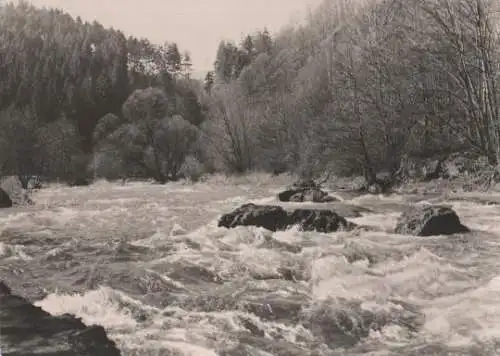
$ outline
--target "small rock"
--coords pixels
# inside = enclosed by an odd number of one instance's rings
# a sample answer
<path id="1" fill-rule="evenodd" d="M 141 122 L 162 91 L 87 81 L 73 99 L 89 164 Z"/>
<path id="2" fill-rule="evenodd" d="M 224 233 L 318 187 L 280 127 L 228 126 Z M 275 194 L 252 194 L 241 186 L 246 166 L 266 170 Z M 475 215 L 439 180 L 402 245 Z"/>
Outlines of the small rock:
<path id="1" fill-rule="evenodd" d="M 285 202 L 329 202 L 334 201 L 337 199 L 328 195 L 328 193 L 320 189 L 320 186 L 311 180 L 306 180 L 294 183 L 290 188 L 278 194 L 278 200 Z"/>
<path id="2" fill-rule="evenodd" d="M 449 235 L 459 233 L 469 232 L 470 231 L 466 226 L 462 225 L 458 216 L 452 208 L 445 206 L 434 205 L 434 206 L 415 207 L 410 211 L 402 214 L 398 220 L 395 230 L 396 233 L 409 235 L 420 236 Z"/>

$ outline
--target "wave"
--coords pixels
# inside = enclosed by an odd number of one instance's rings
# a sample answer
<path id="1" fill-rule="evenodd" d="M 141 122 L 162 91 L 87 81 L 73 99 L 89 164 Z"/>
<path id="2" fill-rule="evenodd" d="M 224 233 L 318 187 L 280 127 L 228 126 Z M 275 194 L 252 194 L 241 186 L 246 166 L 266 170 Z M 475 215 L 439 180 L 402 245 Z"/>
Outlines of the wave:
<path id="1" fill-rule="evenodd" d="M 252 182 L 233 186 L 201 184 L 159 186 L 135 183 L 122 187 L 101 183 L 86 189 L 57 187 L 40 191 L 35 198 L 40 203 L 29 209 L 1 215 L 0 260 L 23 272 L 14 276 L 0 269 L 2 275 L 35 296 L 35 286 L 44 286 L 46 293 L 36 304 L 53 314 L 72 313 L 83 318 L 84 322 L 102 324 L 126 355 L 293 355 L 467 355 L 493 355 L 499 352 L 500 328 L 499 270 L 500 264 L 500 206 L 474 201 L 432 197 L 432 202 L 450 203 L 473 232 L 466 240 L 443 236 L 419 238 L 391 233 L 402 207 L 412 207 L 414 196 L 367 196 L 345 199 L 342 203 L 369 208 L 350 221 L 376 227 L 378 231 L 360 231 L 325 234 L 299 231 L 295 228 L 273 233 L 262 228 L 240 227 L 230 230 L 217 227 L 216 219 L 219 214 L 248 201 L 274 205 L 277 187 L 268 183 L 252 188 Z"/>

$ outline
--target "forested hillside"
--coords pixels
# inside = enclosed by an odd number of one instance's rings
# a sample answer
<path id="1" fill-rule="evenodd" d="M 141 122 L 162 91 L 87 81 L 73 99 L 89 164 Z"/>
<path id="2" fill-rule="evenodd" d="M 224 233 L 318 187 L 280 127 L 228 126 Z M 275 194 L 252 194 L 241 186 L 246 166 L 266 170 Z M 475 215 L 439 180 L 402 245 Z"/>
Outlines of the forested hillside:
<path id="1" fill-rule="evenodd" d="M 110 142 L 101 137 L 111 132 L 101 132 L 106 125 L 97 125 L 102 120 L 121 128 L 122 135 L 129 120 L 139 120 L 134 115 L 133 110 L 150 110 L 133 101 L 151 90 L 151 86 L 161 93 L 156 99 L 162 101 L 162 112 L 158 114 L 160 118 L 178 116 L 174 130 L 188 127 L 192 132 L 204 119 L 204 112 L 198 100 L 199 84 L 189 79 L 190 58 L 188 53 L 182 54 L 175 43 L 154 45 L 145 39 L 127 38 L 119 30 L 107 29 L 97 22 L 88 23 L 57 10 L 38 9 L 22 2 L 18 6 L 4 5 L 0 9 L 0 171 L 4 174 L 39 174 L 51 179 L 74 181 L 87 179 L 89 165 L 104 175 L 120 175 L 122 170 L 120 158 L 124 158 L 123 143 L 131 150 L 130 134 L 108 150 Z M 153 170 L 146 164 L 146 142 L 141 142 L 132 160 L 139 170 L 138 174 L 150 174 L 161 180 L 167 180 L 166 173 Z M 123 106 L 126 101 L 128 114 L 124 113 Z M 100 128 L 100 132 L 96 133 L 96 127 Z"/>
<path id="2" fill-rule="evenodd" d="M 161 182 L 217 170 L 234 173 L 256 170 L 279 172 L 289 171 L 313 178 L 327 170 L 337 174 L 364 174 L 370 181 L 379 172 L 397 173 L 406 156 L 426 157 L 457 151 L 467 151 L 486 156 L 491 166 L 499 163 L 498 81 L 500 52 L 496 3 L 491 0 L 326 0 L 300 24 L 289 26 L 274 34 L 265 29 L 244 37 L 239 43 L 221 42 L 216 54 L 217 59 L 204 84 L 189 78 L 190 59 L 188 53 L 182 54 L 176 44 L 155 45 L 144 39 L 127 38 L 120 31 L 75 19 L 60 11 L 36 9 L 25 4 L 2 6 L 0 18 L 0 169 L 3 174 L 40 174 L 50 178 L 76 181 L 99 176 L 110 178 L 129 176 L 151 177 Z"/>
<path id="3" fill-rule="evenodd" d="M 214 73 L 208 76 L 215 107 L 212 117 L 219 122 L 212 137 L 222 133 L 226 140 L 214 139 L 213 145 L 224 144 L 225 162 L 235 171 L 254 169 L 292 170 L 307 176 L 313 176 L 327 169 L 339 174 L 364 174 L 369 179 L 379 172 L 396 173 L 404 156 L 428 156 L 456 151 L 468 151 L 487 156 L 490 164 L 497 165 L 499 158 L 498 87 L 499 41 L 495 2 L 487 0 L 325 0 L 321 6 L 308 16 L 306 23 L 285 29 L 271 38 L 262 33 L 257 35 L 255 46 L 248 37 L 239 45 L 222 43 L 218 51 Z"/>

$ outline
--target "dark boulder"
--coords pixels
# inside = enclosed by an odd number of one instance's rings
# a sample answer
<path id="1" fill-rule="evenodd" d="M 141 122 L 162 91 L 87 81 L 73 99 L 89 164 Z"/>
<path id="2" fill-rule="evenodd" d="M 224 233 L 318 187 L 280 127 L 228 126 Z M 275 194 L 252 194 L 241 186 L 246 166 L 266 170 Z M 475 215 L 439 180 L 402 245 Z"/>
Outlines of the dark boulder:
<path id="1" fill-rule="evenodd" d="M 7 176 L 0 179 L 0 187 L 3 191 L 9 197 L 12 204 L 7 206 L 18 206 L 28 204 L 32 204 L 33 202 L 31 199 L 27 190 L 23 188 L 22 182 L 18 176 Z M 0 207 L 2 201 L 1 192 L 0 194 Z"/>
<path id="2" fill-rule="evenodd" d="M 241 206 L 232 212 L 224 215 L 220 219 L 218 223 L 219 227 L 233 228 L 239 226 L 258 226 L 273 231 L 284 230 L 288 225 L 288 212 L 281 207 L 268 205 L 258 205 L 250 203 Z"/>
<path id="3" fill-rule="evenodd" d="M 119 356 L 120 352 L 113 341 L 108 338 L 104 329 L 100 326 L 86 326 L 80 319 L 68 314 L 53 316 L 40 308 L 33 305 L 25 299 L 19 296 L 11 294 L 10 288 L 0 281 L 0 318 L 1 352 L 7 355 L 21 355 L 28 356 L 32 355 L 43 356 L 71 356 L 75 355 L 86 356 Z"/>
<path id="4" fill-rule="evenodd" d="M 434 205 L 434 206 L 415 207 L 410 211 L 403 213 L 398 220 L 396 225 L 395 232 L 399 234 L 404 234 L 418 236 L 451 235 L 452 234 L 469 232 L 470 231 L 466 226 L 462 225 L 458 216 L 452 208 L 445 206 Z"/>
<path id="5" fill-rule="evenodd" d="M 287 202 L 291 201 L 292 197 L 297 193 L 297 190 L 293 189 L 288 189 L 278 194 L 278 199 L 283 202 Z"/>
<path id="6" fill-rule="evenodd" d="M 331 202 L 337 200 L 333 197 L 329 196 L 327 192 L 321 190 L 320 186 L 312 180 L 303 180 L 295 183 L 286 190 L 278 194 L 278 199 L 283 202 Z"/>
<path id="7" fill-rule="evenodd" d="M 13 203 L 8 194 L 1 188 L 0 189 L 0 208 L 8 208 L 13 206 Z"/>
<path id="8" fill-rule="evenodd" d="M 220 227 L 233 228 L 239 226 L 256 226 L 265 228 L 272 231 L 284 230 L 297 224 L 302 231 L 316 231 L 325 233 L 334 232 L 340 230 L 348 230 L 353 229 L 356 225 L 347 221 L 345 218 L 330 210 L 310 209 L 298 209 L 290 212 L 278 206 L 249 204 L 245 204 L 232 212 L 224 215 L 219 219 L 218 226 Z"/>

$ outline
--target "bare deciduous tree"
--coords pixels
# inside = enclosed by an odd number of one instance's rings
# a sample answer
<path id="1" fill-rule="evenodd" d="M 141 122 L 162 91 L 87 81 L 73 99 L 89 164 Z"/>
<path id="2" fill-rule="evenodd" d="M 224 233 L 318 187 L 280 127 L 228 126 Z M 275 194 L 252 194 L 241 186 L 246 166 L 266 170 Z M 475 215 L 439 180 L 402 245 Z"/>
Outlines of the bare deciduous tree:
<path id="1" fill-rule="evenodd" d="M 228 169 L 238 173 L 243 173 L 253 168 L 253 157 L 251 149 L 250 129 L 249 124 L 250 114 L 246 105 L 243 105 L 235 93 L 231 92 L 227 88 L 219 86 L 213 94 L 214 100 L 211 110 L 212 123 L 211 128 L 212 128 L 210 141 L 214 148 L 222 158 Z"/>
<path id="2" fill-rule="evenodd" d="M 499 164 L 498 90 L 497 85 L 499 47 L 498 24 L 495 18 L 496 1 L 484 0 L 418 0 L 407 7 L 422 18 L 420 25 L 414 24 L 412 34 L 409 38 L 420 52 L 422 58 L 425 62 L 424 70 L 436 79 L 426 88 L 431 94 L 441 98 L 446 102 L 446 106 L 435 106 L 431 108 L 433 115 L 440 118 L 442 123 L 449 126 L 456 132 L 463 136 L 469 143 L 487 156 L 490 164 Z M 451 106 L 456 117 L 449 116 Z"/>

